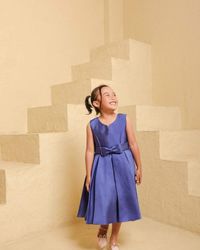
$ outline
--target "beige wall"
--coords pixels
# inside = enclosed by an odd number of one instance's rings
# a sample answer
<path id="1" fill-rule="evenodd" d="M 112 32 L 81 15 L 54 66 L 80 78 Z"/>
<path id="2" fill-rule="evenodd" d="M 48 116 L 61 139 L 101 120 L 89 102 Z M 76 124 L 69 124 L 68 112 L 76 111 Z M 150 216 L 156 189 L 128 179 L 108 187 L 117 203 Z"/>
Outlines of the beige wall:
<path id="1" fill-rule="evenodd" d="M 50 85 L 65 82 L 71 80 L 71 65 L 81 63 L 89 60 L 89 50 L 93 47 L 100 45 L 104 43 L 104 1 L 100 0 L 45 0 L 39 1 L 31 0 L 27 1 L 23 0 L 8 0 L 0 2 L 0 103 L 0 133 L 17 133 L 26 131 L 27 121 L 26 115 L 27 107 L 37 106 L 50 105 Z"/>
<path id="2" fill-rule="evenodd" d="M 200 60 L 200 31 L 199 27 L 200 19 L 200 2 L 197 0 L 171 0 L 167 1 L 153 0 L 124 0 L 124 37 L 132 37 L 139 40 L 148 42 L 152 44 L 152 59 L 153 81 L 153 99 L 155 104 L 166 105 L 180 105 L 183 109 L 183 118 L 184 126 L 190 128 L 200 128 L 200 100 L 199 96 L 200 88 L 200 76 L 199 72 Z"/>
<path id="3" fill-rule="evenodd" d="M 124 25 L 123 18 L 123 8 L 124 0 L 104 0 L 104 14 L 105 18 L 104 25 L 105 32 L 104 41 L 105 44 L 123 39 L 123 23 Z"/>

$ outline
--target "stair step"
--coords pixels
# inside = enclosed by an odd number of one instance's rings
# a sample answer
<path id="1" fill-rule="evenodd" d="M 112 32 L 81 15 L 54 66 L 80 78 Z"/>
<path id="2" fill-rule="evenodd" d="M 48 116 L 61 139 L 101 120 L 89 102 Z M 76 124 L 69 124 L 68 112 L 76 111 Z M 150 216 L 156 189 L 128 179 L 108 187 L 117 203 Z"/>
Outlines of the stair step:
<path id="1" fill-rule="evenodd" d="M 200 161 L 200 130 L 182 130 L 180 131 L 160 131 L 159 141 L 160 145 L 160 159 L 171 160 L 186 161 L 191 160 L 195 160 L 199 159 Z"/>
<path id="2" fill-rule="evenodd" d="M 39 148 L 39 135 L 37 134 L 15 134 L 11 135 L 0 135 L 1 156 L 1 159 L 5 161 L 12 161 L 28 163 L 39 163 L 40 161 Z"/>
<path id="3" fill-rule="evenodd" d="M 182 122 L 181 121 L 181 112 L 179 107 L 156 106 L 154 106 L 146 105 L 136 105 L 136 122 L 137 130 L 140 131 L 153 131 L 170 129 L 172 130 L 177 129 L 181 129 Z"/>
<path id="4" fill-rule="evenodd" d="M 143 42 L 133 39 L 124 39 L 126 40 L 122 40 L 114 42 L 104 45 L 93 48 L 90 53 L 90 59 L 91 61 L 95 61 L 104 59 L 108 57 L 113 57 L 134 61 L 136 61 L 136 58 L 140 60 L 141 56 L 145 53 L 150 55 L 151 53 L 151 44 Z"/>
<path id="5" fill-rule="evenodd" d="M 115 42 L 110 43 L 106 45 L 99 46 L 95 48 L 93 48 L 90 52 L 90 60 L 93 61 L 101 59 L 108 57 L 114 57 L 124 59 L 129 59 L 130 47 L 130 41 L 128 38 L 127 40 L 123 40 Z"/>
<path id="6" fill-rule="evenodd" d="M 29 133 L 33 133 L 66 132 L 70 130 L 78 129 L 82 126 L 86 124 L 84 123 L 88 121 L 91 116 L 86 116 L 87 111 L 84 105 L 82 104 L 65 104 L 61 105 L 57 105 L 31 108 L 28 109 L 28 131 Z"/>
<path id="7" fill-rule="evenodd" d="M 101 84 L 105 84 L 112 85 L 112 81 L 100 79 L 88 79 L 84 80 L 79 80 L 60 84 L 52 85 L 51 88 L 51 96 L 52 104 L 55 105 L 70 104 L 68 103 L 75 104 L 84 104 L 85 97 L 91 93 L 92 89 Z"/>
<path id="8" fill-rule="evenodd" d="M 104 79 L 108 80 L 112 80 L 112 65 L 114 60 L 117 60 L 113 58 L 109 58 L 105 57 L 107 58 L 101 60 L 88 62 L 74 65 L 73 64 L 71 68 L 72 76 L 72 80 L 83 80 L 93 78 Z"/>
<path id="9" fill-rule="evenodd" d="M 181 113 L 179 107 L 158 106 L 148 105 L 126 105 L 124 106 L 120 106 L 118 110 L 123 113 L 127 113 L 132 120 L 132 123 L 135 131 L 155 131 L 166 130 L 181 129 Z"/>
<path id="10" fill-rule="evenodd" d="M 68 129 L 68 124 L 67 105 L 53 105 L 55 106 L 50 106 L 38 107 L 28 108 L 27 118 L 28 120 L 28 132 L 30 133 L 55 132 L 67 131 Z"/>

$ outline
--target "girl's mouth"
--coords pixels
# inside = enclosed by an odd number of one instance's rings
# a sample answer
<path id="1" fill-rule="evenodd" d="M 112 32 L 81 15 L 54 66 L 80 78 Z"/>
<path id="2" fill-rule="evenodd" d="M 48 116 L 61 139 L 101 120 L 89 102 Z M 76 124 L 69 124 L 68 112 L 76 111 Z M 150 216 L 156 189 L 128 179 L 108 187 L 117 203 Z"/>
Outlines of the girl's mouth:
<path id="1" fill-rule="evenodd" d="M 108 104 L 110 104 L 115 105 L 116 103 L 117 102 L 113 101 Z"/>

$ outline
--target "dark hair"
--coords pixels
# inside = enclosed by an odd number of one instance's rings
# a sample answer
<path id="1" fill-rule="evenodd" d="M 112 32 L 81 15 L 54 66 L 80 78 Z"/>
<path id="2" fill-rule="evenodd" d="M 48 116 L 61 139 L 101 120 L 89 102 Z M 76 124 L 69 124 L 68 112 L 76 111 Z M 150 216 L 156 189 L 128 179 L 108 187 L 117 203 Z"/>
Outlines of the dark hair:
<path id="1" fill-rule="evenodd" d="M 104 87 L 109 87 L 109 86 L 105 84 L 102 84 L 98 86 L 92 90 L 91 95 L 86 96 L 85 100 L 85 104 L 86 108 L 87 109 L 89 113 L 86 115 L 88 115 L 92 113 L 92 108 L 94 108 L 96 112 L 96 115 L 100 113 L 101 113 L 100 109 L 94 106 L 93 106 L 92 102 L 97 100 L 98 95 L 99 93 L 102 98 L 101 88 L 102 89 Z M 100 107 L 101 105 L 101 99 L 100 101 Z M 90 99 L 90 104 L 89 101 L 89 97 Z"/>

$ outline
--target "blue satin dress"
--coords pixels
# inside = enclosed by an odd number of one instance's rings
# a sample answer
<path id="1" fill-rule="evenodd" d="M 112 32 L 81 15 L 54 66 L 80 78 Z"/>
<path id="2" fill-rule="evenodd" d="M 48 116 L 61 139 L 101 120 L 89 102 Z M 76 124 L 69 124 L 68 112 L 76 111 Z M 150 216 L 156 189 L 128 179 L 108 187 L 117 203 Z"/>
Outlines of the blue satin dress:
<path id="1" fill-rule="evenodd" d="M 90 125 L 92 130 L 95 147 L 95 152 L 91 172 L 91 180 L 88 193 L 85 185 L 86 181 L 86 175 L 84 180 L 80 202 L 77 214 L 77 217 L 84 217 L 86 224 L 106 224 L 141 219 L 141 215 L 138 198 L 135 179 L 135 174 L 136 166 L 134 158 L 128 143 L 126 131 L 126 114 L 122 113 L 118 113 L 115 120 L 111 124 L 107 125 L 104 124 L 96 117 L 90 120 Z"/>

